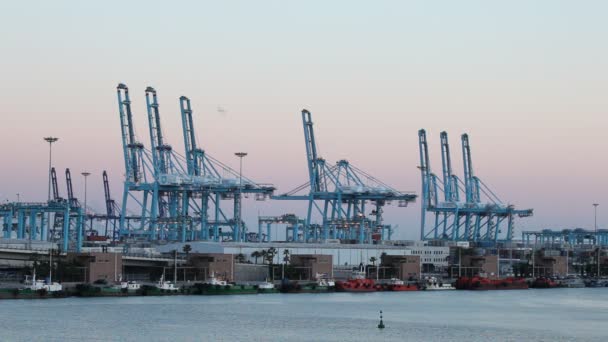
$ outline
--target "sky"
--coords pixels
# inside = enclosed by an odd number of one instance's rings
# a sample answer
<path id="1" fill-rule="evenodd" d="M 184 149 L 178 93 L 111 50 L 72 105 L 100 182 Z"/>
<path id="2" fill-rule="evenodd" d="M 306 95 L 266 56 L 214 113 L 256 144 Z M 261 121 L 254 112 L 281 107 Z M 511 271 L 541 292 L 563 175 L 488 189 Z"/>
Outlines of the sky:
<path id="1" fill-rule="evenodd" d="M 0 13 L 0 144 L 3 148 L 0 170 L 0 200 L 40 201 L 47 199 L 48 147 L 41 137 L 51 135 L 61 138 L 54 146 L 53 164 L 59 169 L 72 168 L 76 195 L 83 199 L 84 185 L 80 172 L 89 170 L 88 204 L 103 212 L 102 170 L 108 170 L 113 197 L 120 201 L 124 171 L 115 86 L 122 81 L 130 87 L 139 140 L 149 146 L 143 89 L 152 85 L 158 92 L 164 131 L 176 151 L 183 152 L 178 97 L 184 94 L 191 99 L 199 142 L 210 155 L 237 169 L 236 151 L 247 151 L 243 173 L 258 182 L 275 184 L 281 194 L 307 181 L 307 170 L 300 109 L 311 110 L 321 155 L 331 162 L 344 159 L 400 190 L 421 192 L 417 130 L 427 129 L 433 170 L 440 173 L 439 132 L 449 132 L 455 171 L 462 176 L 459 135 L 469 133 L 475 172 L 503 201 L 521 208 L 534 208 L 534 217 L 517 221 L 516 232 L 546 228 L 593 227 L 593 203 L 598 202 L 598 226 L 605 227 L 608 214 L 606 139 L 608 96 L 604 93 L 608 79 L 607 2 L 603 1 L 287 1 L 57 1 L 3 1 Z M 419 237 L 420 201 L 407 208 L 386 208 L 385 221 L 398 226 L 397 239 Z M 256 215 L 305 214 L 303 203 L 247 201 L 243 215 L 249 227 L 256 227 Z M 59 191 L 66 194 L 62 174 Z"/>

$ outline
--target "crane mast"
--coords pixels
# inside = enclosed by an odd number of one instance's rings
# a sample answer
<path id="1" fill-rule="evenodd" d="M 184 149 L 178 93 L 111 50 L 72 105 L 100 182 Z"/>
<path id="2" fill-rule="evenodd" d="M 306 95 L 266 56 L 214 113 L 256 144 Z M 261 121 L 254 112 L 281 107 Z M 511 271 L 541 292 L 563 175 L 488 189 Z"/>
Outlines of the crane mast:
<path id="1" fill-rule="evenodd" d="M 435 200 L 439 194 L 436 177 L 429 170 L 428 152 L 425 131 L 419 130 L 423 194 L 424 198 L 421 220 L 421 238 L 425 240 L 434 239 L 495 243 L 499 241 L 511 241 L 513 234 L 513 224 L 515 216 L 523 217 L 532 216 L 533 209 L 516 209 L 511 205 L 504 205 L 492 190 L 474 175 L 468 134 L 461 135 L 463 160 L 465 204 L 460 202 L 461 180 L 453 173 L 447 132 L 441 132 L 440 136 L 441 140 L 443 196 L 445 202 L 439 203 Z M 435 219 L 434 225 L 428 224 L 426 218 L 427 213 L 434 215 Z M 505 222 L 507 223 L 506 234 L 502 232 L 500 225 Z M 482 193 L 486 202 L 482 204 Z"/>
<path id="2" fill-rule="evenodd" d="M 156 90 L 151 87 L 147 87 L 145 91 L 149 125 L 151 144 L 151 148 L 155 169 L 155 173 L 157 177 L 161 174 L 167 174 L 169 170 L 170 155 L 172 149 L 170 145 L 165 144 L 161 126 L 159 107 Z"/>
<path id="3" fill-rule="evenodd" d="M 196 142 L 196 138 L 193 126 L 192 110 L 189 98 L 185 96 L 180 96 L 180 107 L 182 122 L 185 151 L 188 172 L 190 175 L 201 176 L 201 171 L 199 165 L 197 153 L 198 152 Z"/>
<path id="4" fill-rule="evenodd" d="M 78 207 L 80 206 L 77 199 L 75 197 L 73 193 L 72 179 L 71 176 L 70 170 L 68 167 L 65 172 L 67 191 L 68 200 L 69 202 L 71 207 Z"/>
<path id="5" fill-rule="evenodd" d="M 52 167 L 51 170 L 52 189 L 53 195 L 53 199 L 57 201 L 61 199 L 59 193 L 57 178 L 56 172 L 54 167 Z"/>
<path id="6" fill-rule="evenodd" d="M 468 203 L 480 203 L 480 196 L 478 180 L 474 175 L 473 170 L 471 154 L 468 134 L 464 133 L 461 137 L 462 142 L 463 160 L 465 185 L 466 195 L 466 199 Z"/>
<path id="7" fill-rule="evenodd" d="M 121 126 L 121 133 L 127 181 L 134 183 L 139 183 L 142 170 L 140 165 L 141 159 L 141 154 L 143 150 L 143 144 L 136 141 L 135 133 L 132 116 L 131 103 L 128 87 L 122 83 L 117 86 L 117 97 L 118 101 Z"/>
<path id="8" fill-rule="evenodd" d="M 314 134 L 313 123 L 311 118 L 311 114 L 307 109 L 302 110 L 302 115 L 305 139 L 307 158 L 308 167 L 309 173 L 310 185 L 313 191 L 321 191 L 321 185 L 319 169 L 319 159 L 318 159 L 316 143 Z"/>
<path id="9" fill-rule="evenodd" d="M 113 217 L 116 215 L 115 208 L 115 203 L 114 201 L 111 197 L 108 177 L 106 171 L 104 170 L 102 174 L 103 183 L 104 191 L 104 195 L 106 207 L 106 212 L 108 217 Z"/>

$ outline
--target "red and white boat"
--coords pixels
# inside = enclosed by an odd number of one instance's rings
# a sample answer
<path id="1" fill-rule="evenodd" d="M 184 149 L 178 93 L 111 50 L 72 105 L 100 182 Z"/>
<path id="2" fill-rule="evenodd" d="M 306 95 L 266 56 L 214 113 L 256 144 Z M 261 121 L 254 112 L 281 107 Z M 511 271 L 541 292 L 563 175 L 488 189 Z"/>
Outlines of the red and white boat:
<path id="1" fill-rule="evenodd" d="M 365 273 L 360 271 L 355 271 L 351 276 L 351 278 L 345 281 L 336 281 L 336 291 L 343 292 L 374 292 L 378 290 L 380 286 L 375 284 L 374 280 L 365 277 Z"/>
<path id="2" fill-rule="evenodd" d="M 388 281 L 389 282 L 385 284 L 385 289 L 388 291 L 418 291 L 419 287 L 415 284 L 407 284 L 403 281 L 399 279 L 393 278 Z"/>

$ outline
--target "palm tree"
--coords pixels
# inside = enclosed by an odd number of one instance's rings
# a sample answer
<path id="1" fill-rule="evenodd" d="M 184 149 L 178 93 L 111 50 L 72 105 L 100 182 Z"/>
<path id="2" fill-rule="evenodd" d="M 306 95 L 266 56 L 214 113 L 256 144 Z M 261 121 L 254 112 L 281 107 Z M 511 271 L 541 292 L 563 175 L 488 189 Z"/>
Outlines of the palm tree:
<path id="1" fill-rule="evenodd" d="M 283 256 L 282 273 L 282 279 L 285 279 L 285 266 L 290 260 L 290 253 L 288 249 L 284 249 L 283 253 L 284 257 Z"/>
<path id="2" fill-rule="evenodd" d="M 375 265 L 376 260 L 377 262 L 377 258 L 373 256 L 371 257 L 370 258 L 370 262 L 371 262 L 374 267 Z"/>
<path id="3" fill-rule="evenodd" d="M 236 257 L 237 264 L 238 263 L 244 263 L 246 258 L 245 259 L 245 255 L 241 253 L 239 253 Z"/>
<path id="4" fill-rule="evenodd" d="M 277 249 L 273 247 L 270 247 L 266 252 L 266 258 L 270 265 L 271 264 L 272 264 L 274 260 L 274 258 L 277 252 Z"/>
<path id="5" fill-rule="evenodd" d="M 192 250 L 192 248 L 190 244 L 185 244 L 182 249 L 182 250 L 186 255 L 186 259 L 189 259 L 189 254 Z"/>
<path id="6" fill-rule="evenodd" d="M 251 255 L 251 257 L 255 258 L 255 264 L 257 264 L 259 256 L 260 257 L 262 257 L 262 254 L 258 251 L 254 251 Z"/>
<path id="7" fill-rule="evenodd" d="M 283 253 L 284 257 L 283 259 L 284 263 L 288 263 L 290 260 L 290 253 L 288 249 L 284 249 Z"/>
<path id="8" fill-rule="evenodd" d="M 266 250 L 262 250 L 260 253 L 260 257 L 262 257 L 263 264 L 265 264 L 267 260 L 267 258 L 268 252 Z"/>

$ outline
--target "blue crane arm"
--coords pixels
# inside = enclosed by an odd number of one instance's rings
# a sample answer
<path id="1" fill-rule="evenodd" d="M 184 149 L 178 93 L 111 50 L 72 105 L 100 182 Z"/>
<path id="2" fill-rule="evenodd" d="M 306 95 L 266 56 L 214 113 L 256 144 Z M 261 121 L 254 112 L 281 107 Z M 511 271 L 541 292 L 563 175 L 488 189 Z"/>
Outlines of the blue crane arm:
<path id="1" fill-rule="evenodd" d="M 70 206 L 74 207 L 78 207 L 79 205 L 77 200 L 74 196 L 73 191 L 72 181 L 70 169 L 68 167 L 65 172 L 66 179 L 67 193 L 68 199 Z"/>
<path id="2" fill-rule="evenodd" d="M 156 173 L 168 173 L 168 163 L 170 158 L 169 155 L 171 150 L 170 146 L 165 144 L 161 125 L 159 107 L 156 90 L 151 87 L 147 87 L 145 91 L 149 128 L 152 157 L 155 170 Z"/>
<path id="3" fill-rule="evenodd" d="M 199 168 L 199 164 L 197 161 L 198 157 L 196 139 L 193 124 L 192 111 L 190 101 L 186 96 L 180 96 L 180 108 L 182 120 L 183 133 L 185 149 L 185 153 L 188 171 L 189 175 L 195 175 L 199 176 L 202 172 Z"/>
<path id="4" fill-rule="evenodd" d="M 51 170 L 52 187 L 53 195 L 53 199 L 55 200 L 59 200 L 60 198 L 59 192 L 57 179 L 56 172 L 54 167 L 52 167 Z"/>
<path id="5" fill-rule="evenodd" d="M 102 174 L 103 183 L 104 191 L 104 195 L 106 206 L 106 211 L 108 216 L 111 217 L 115 215 L 114 208 L 114 202 L 111 197 L 109 183 L 107 172 L 104 170 Z"/>
<path id="6" fill-rule="evenodd" d="M 458 197 L 458 184 L 453 181 L 455 181 L 452 170 L 450 150 L 448 140 L 448 133 L 444 131 L 440 133 L 441 144 L 442 158 L 443 181 L 444 183 L 444 197 L 446 201 L 457 201 Z"/>
<path id="7" fill-rule="evenodd" d="M 135 131 L 132 116 L 131 104 L 128 87 L 122 83 L 117 86 L 117 95 L 121 125 L 121 132 L 126 174 L 127 179 L 135 183 L 139 182 L 141 177 L 140 172 L 140 161 L 135 151 L 143 149 L 143 145 L 136 141 Z"/>
<path id="8" fill-rule="evenodd" d="M 321 191 L 320 178 L 316 143 L 315 139 L 312 119 L 311 114 L 308 110 L 304 109 L 302 112 L 303 125 L 304 129 L 305 141 L 307 157 L 307 162 L 309 171 L 310 185 L 313 192 Z"/>
<path id="9" fill-rule="evenodd" d="M 433 193 L 432 195 L 433 188 L 431 185 L 431 172 L 428 151 L 428 145 L 427 141 L 426 132 L 423 128 L 418 132 L 419 138 L 420 166 L 419 167 L 421 171 L 422 183 L 423 205 L 432 206 L 433 202 Z"/>
<path id="10" fill-rule="evenodd" d="M 480 201 L 479 186 L 479 182 L 474 175 L 468 134 L 464 133 L 461 137 L 462 143 L 463 156 L 464 176 L 465 187 L 466 193 L 466 198 L 467 202 L 472 203 L 477 203 Z"/>

